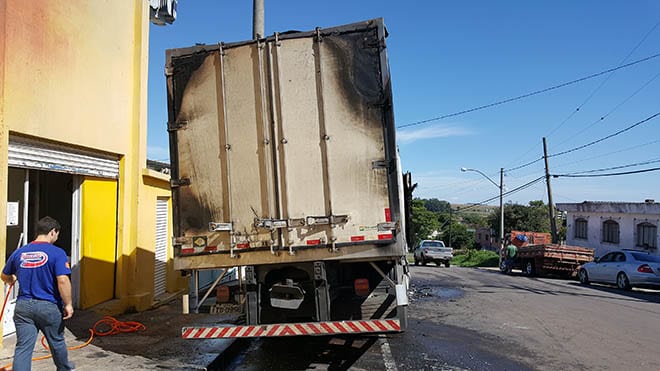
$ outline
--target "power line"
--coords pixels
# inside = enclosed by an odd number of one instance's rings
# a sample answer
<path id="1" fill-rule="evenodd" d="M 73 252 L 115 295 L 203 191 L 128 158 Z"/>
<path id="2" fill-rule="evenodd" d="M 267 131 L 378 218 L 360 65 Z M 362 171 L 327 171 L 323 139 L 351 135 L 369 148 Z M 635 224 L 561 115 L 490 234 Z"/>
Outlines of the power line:
<path id="1" fill-rule="evenodd" d="M 590 101 L 593 97 L 605 84 L 614 74 L 615 71 L 612 71 L 587 97 L 569 116 L 546 136 L 547 138 L 554 133 L 560 128 L 568 121 L 585 105 Z M 655 29 L 660 23 L 659 20 L 645 35 L 629 53 L 619 62 L 619 66 L 626 62 L 628 59 L 639 47 L 648 37 Z"/>
<path id="2" fill-rule="evenodd" d="M 557 144 L 557 146 L 561 146 L 562 144 L 575 137 L 581 134 L 606 118 L 631 99 L 641 91 L 645 88 L 657 78 L 660 76 L 660 72 L 648 80 L 645 84 L 639 88 L 625 99 L 604 115 L 592 123 L 588 126 L 576 133 L 569 138 Z"/>
<path id="3" fill-rule="evenodd" d="M 402 125 L 397 127 L 397 129 L 401 129 L 440 120 L 465 114 L 508 103 L 561 88 L 581 82 L 621 69 L 629 67 L 659 57 L 660 53 L 658 53 L 653 55 L 622 65 L 574 80 L 543 89 L 535 91 L 515 97 L 506 99 L 492 103 L 472 108 L 453 113 L 440 116 L 433 118 Z"/>
<path id="4" fill-rule="evenodd" d="M 512 171 L 520 169 L 531 165 L 535 163 L 543 160 L 543 157 L 537 159 L 524 164 L 510 169 L 505 169 L 505 171 Z"/>
<path id="5" fill-rule="evenodd" d="M 545 176 L 541 176 L 531 181 L 516 188 L 506 192 L 502 194 L 502 197 L 516 193 L 525 189 L 545 179 Z M 499 199 L 500 195 L 488 199 L 471 205 L 461 209 L 461 210 L 465 210 L 470 208 L 475 207 L 486 204 L 486 203 Z"/>
<path id="6" fill-rule="evenodd" d="M 548 155 L 548 157 L 554 157 L 562 155 L 582 149 L 619 135 L 636 127 L 642 124 L 651 120 L 660 115 L 660 112 L 658 112 L 636 123 L 614 133 L 602 138 L 580 146 L 561 152 L 554 154 Z"/>
<path id="7" fill-rule="evenodd" d="M 595 159 L 599 159 L 606 156 L 636 149 L 653 144 L 660 142 L 660 139 L 649 142 L 629 147 L 624 148 L 619 150 L 606 153 L 591 157 L 585 158 L 579 160 L 566 163 L 561 163 L 552 167 L 561 167 L 578 163 Z"/>
<path id="8" fill-rule="evenodd" d="M 660 162 L 660 160 L 656 159 L 652 160 L 650 160 L 642 162 L 640 162 L 632 164 L 622 165 L 606 168 L 596 169 L 583 171 L 579 171 L 571 173 L 570 174 L 570 175 L 581 174 L 599 172 L 619 169 L 633 167 L 655 163 Z"/>
<path id="9" fill-rule="evenodd" d="M 652 168 L 633 171 L 615 173 L 599 174 L 590 175 L 584 174 L 585 175 L 563 174 L 559 174 L 551 175 L 555 178 L 562 177 L 575 177 L 573 178 L 582 177 L 606 177 L 613 176 L 626 175 L 642 173 L 656 171 L 660 170 L 660 166 L 655 168 Z"/>
<path id="10" fill-rule="evenodd" d="M 651 120 L 660 115 L 660 112 L 658 112 L 617 132 L 614 133 L 607 136 L 591 142 L 565 151 L 553 154 L 548 155 L 548 157 L 554 157 L 562 155 L 582 149 L 619 135 L 636 127 L 646 122 Z M 516 167 L 504 170 L 508 172 L 520 169 L 531 165 L 535 163 L 543 160 L 543 157 L 537 159 Z"/>
<path id="11" fill-rule="evenodd" d="M 599 85 L 596 89 L 594 89 L 586 99 L 574 110 L 555 128 L 545 137 L 549 137 L 553 134 L 567 122 L 597 93 L 613 75 L 615 71 L 612 71 Z M 659 20 L 644 36 L 630 52 L 619 62 L 619 66 L 626 62 L 628 59 L 660 24 Z M 635 95 L 640 90 L 644 88 L 642 87 L 630 97 L 616 107 L 606 115 L 600 118 L 602 120 L 607 116 L 617 109 Z M 523 153 L 522 158 L 535 147 L 531 147 Z M 577 135 L 591 127 L 598 121 L 596 121 L 587 128 L 581 131 Z M 655 77 L 644 86 L 644 87 L 656 78 Z M 565 140 L 557 145 L 565 144 Z"/>

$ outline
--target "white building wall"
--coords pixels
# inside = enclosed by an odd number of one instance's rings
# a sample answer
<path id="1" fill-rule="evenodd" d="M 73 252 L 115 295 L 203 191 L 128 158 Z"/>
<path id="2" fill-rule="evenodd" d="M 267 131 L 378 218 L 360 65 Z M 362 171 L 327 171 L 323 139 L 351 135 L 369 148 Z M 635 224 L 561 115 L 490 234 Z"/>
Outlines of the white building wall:
<path id="1" fill-rule="evenodd" d="M 595 256 L 599 257 L 612 250 L 621 249 L 638 249 L 641 251 L 647 251 L 636 246 L 637 230 L 637 225 L 646 222 L 655 225 L 660 232 L 660 215 L 652 215 L 637 213 L 630 214 L 618 213 L 607 213 L 576 211 L 578 212 L 567 211 L 567 232 L 566 241 L 567 245 L 586 247 L 595 249 Z M 602 233 L 603 223 L 607 220 L 613 220 L 619 223 L 619 243 L 615 244 L 602 241 Z M 587 220 L 587 240 L 583 239 L 575 238 L 575 221 L 582 218 Z M 649 250 L 651 254 L 658 254 L 658 248 Z M 660 235 L 656 235 L 656 241 L 660 240 Z"/>

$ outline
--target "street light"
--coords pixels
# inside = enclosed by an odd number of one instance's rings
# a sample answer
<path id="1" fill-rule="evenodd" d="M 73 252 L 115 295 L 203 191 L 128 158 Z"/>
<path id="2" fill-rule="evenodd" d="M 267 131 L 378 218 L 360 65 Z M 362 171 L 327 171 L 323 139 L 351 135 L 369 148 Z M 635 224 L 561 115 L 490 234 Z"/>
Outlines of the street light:
<path id="1" fill-rule="evenodd" d="M 500 241 L 500 261 L 501 259 L 501 252 L 504 247 L 504 222 L 503 199 L 503 168 L 500 169 L 500 181 L 499 185 L 489 177 L 485 174 L 479 170 L 475 169 L 462 167 L 461 170 L 463 172 L 471 171 L 476 172 L 483 176 L 499 189 L 500 193 L 499 197 L 500 207 L 500 237 L 499 235 Z"/>

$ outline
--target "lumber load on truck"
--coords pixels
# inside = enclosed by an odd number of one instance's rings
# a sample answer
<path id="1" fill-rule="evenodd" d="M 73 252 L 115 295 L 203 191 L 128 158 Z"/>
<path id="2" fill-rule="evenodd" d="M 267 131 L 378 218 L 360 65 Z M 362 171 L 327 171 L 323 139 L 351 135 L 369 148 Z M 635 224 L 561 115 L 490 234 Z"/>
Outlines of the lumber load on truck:
<path id="1" fill-rule="evenodd" d="M 594 256 L 594 249 L 572 246 L 553 244 L 543 244 L 539 245 L 529 245 L 518 248 L 518 260 L 520 260 L 520 265 L 524 273 L 542 275 L 550 274 L 565 275 L 574 275 L 578 268 L 583 264 L 592 261 Z M 527 266 L 531 263 L 531 267 Z"/>
<path id="2" fill-rule="evenodd" d="M 511 231 L 511 243 L 517 247 L 517 252 L 515 258 L 509 261 L 512 266 L 507 268 L 504 263 L 501 268 L 503 272 L 509 272 L 511 268 L 520 269 L 523 274 L 544 276 L 545 275 L 570 276 L 575 276 L 580 266 L 594 260 L 594 249 L 550 243 L 551 238 L 549 233 L 531 232 Z"/>

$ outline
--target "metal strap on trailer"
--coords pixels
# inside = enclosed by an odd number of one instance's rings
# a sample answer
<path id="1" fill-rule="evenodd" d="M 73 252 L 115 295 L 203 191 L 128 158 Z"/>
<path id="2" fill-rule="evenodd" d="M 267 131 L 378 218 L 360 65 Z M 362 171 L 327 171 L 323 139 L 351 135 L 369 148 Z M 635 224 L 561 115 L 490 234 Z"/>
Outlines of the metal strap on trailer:
<path id="1" fill-rule="evenodd" d="M 401 332 L 400 320 L 396 319 L 385 319 L 383 320 L 331 321 L 325 322 L 294 323 L 259 325 L 225 326 L 203 327 L 184 327 L 182 330 L 182 339 L 238 338 L 265 337 L 299 336 L 306 335 L 316 335 L 318 336 L 344 334 L 367 333 Z"/>

